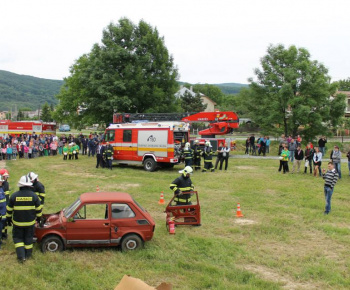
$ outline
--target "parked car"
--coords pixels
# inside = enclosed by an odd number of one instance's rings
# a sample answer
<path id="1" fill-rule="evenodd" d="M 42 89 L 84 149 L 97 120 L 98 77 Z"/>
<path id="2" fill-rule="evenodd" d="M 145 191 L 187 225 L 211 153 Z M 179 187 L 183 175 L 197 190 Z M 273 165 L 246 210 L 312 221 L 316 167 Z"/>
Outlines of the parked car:
<path id="1" fill-rule="evenodd" d="M 59 131 L 62 132 L 66 132 L 71 130 L 69 125 L 62 125 L 59 127 Z"/>
<path id="2" fill-rule="evenodd" d="M 35 228 L 35 236 L 41 247 L 42 252 L 54 252 L 61 251 L 69 247 L 85 247 L 87 246 L 100 247 L 120 246 L 123 251 L 135 250 L 143 247 L 144 242 L 152 239 L 155 228 L 155 224 L 150 214 L 127 193 L 117 192 L 94 192 L 82 194 L 72 205 L 54 214 L 44 214 L 40 223 L 36 223 Z"/>

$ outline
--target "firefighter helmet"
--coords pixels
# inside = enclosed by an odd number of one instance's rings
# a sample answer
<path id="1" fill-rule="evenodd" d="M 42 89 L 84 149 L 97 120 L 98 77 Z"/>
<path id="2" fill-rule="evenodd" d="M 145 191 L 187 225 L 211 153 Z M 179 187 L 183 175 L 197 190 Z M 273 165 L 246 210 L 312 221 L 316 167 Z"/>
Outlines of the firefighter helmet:
<path id="1" fill-rule="evenodd" d="M 6 181 L 5 180 L 1 174 L 0 176 L 0 182 Z"/>
<path id="2" fill-rule="evenodd" d="M 188 174 L 192 174 L 193 172 L 193 170 L 191 166 L 186 166 L 184 169 L 179 171 L 179 173 L 181 173 L 185 176 Z"/>
<path id="3" fill-rule="evenodd" d="M 195 139 L 197 140 L 194 140 L 195 145 L 196 144 L 199 144 L 199 140 Z"/>
<path id="4" fill-rule="evenodd" d="M 3 176 L 5 175 L 3 174 L 7 174 L 6 173 L 5 169 L 1 169 L 0 171 L 0 175 Z"/>
<path id="5" fill-rule="evenodd" d="M 18 183 L 18 187 L 31 186 L 33 186 L 32 183 L 29 178 L 28 175 L 25 175 L 21 177 Z"/>
<path id="6" fill-rule="evenodd" d="M 185 143 L 185 148 L 189 148 L 190 147 L 190 143 L 188 142 Z"/>
<path id="7" fill-rule="evenodd" d="M 206 141 L 205 145 L 211 147 L 211 145 L 210 141 Z"/>
<path id="8" fill-rule="evenodd" d="M 33 172 L 29 172 L 27 175 L 30 181 L 32 182 L 39 177 L 38 176 L 38 175 Z"/>

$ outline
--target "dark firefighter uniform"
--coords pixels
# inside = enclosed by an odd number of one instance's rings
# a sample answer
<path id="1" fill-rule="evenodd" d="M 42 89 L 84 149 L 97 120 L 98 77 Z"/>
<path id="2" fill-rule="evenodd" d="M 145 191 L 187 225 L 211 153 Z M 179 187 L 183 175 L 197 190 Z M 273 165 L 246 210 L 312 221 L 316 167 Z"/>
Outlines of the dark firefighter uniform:
<path id="1" fill-rule="evenodd" d="M 6 199 L 5 194 L 2 187 L 0 187 L 0 231 L 3 235 L 4 234 L 4 228 L 6 225 Z M 2 240 L 3 236 L 0 239 L 0 247 L 1 249 Z"/>
<path id="2" fill-rule="evenodd" d="M 111 171 L 112 169 L 113 152 L 113 147 L 108 143 L 107 142 L 107 146 L 106 146 L 104 151 L 103 152 L 103 156 L 104 158 L 106 163 L 106 167 L 110 169 Z"/>
<path id="3" fill-rule="evenodd" d="M 22 262 L 31 257 L 33 245 L 34 227 L 36 219 L 42 217 L 41 204 L 39 197 L 33 192 L 33 188 L 29 186 L 24 186 L 19 184 L 20 188 L 19 190 L 11 195 L 7 209 L 7 221 L 8 225 L 13 225 L 13 241 L 15 245 L 18 260 Z M 20 179 L 25 178 L 29 182 L 28 176 L 25 176 Z"/>
<path id="4" fill-rule="evenodd" d="M 198 143 L 195 143 L 192 149 L 193 151 L 193 156 L 194 166 L 195 170 L 200 170 L 201 168 L 201 159 L 202 151 Z"/>
<path id="5" fill-rule="evenodd" d="M 213 152 L 212 148 L 207 142 L 203 152 L 204 162 L 204 170 L 203 168 L 202 172 L 207 172 L 207 170 L 210 170 L 212 173 L 214 170 L 214 168 L 212 162 L 212 158 Z"/>
<path id="6" fill-rule="evenodd" d="M 33 190 L 35 193 L 39 198 L 41 202 L 42 207 L 43 207 L 45 200 L 46 193 L 45 192 L 45 188 L 43 184 L 36 179 L 32 181 L 33 183 Z"/>
<path id="7" fill-rule="evenodd" d="M 176 205 L 187 205 L 191 204 L 191 196 L 190 191 L 193 191 L 194 187 L 187 171 L 184 170 L 188 167 L 185 167 L 181 176 L 175 179 L 170 185 L 170 189 L 173 190 L 175 196 L 174 200 L 176 203 Z M 190 173 L 193 170 L 189 167 L 191 169 Z"/>
<path id="8" fill-rule="evenodd" d="M 3 215 L 1 220 L 2 224 L 1 238 L 3 239 L 7 239 L 7 230 L 6 213 L 6 209 L 5 212 Z M 4 182 L 3 180 L 2 187 L 3 191 L 4 191 L 6 203 L 5 206 L 5 208 L 9 201 L 10 193 L 9 184 L 7 180 L 5 180 Z"/>
<path id="9" fill-rule="evenodd" d="M 184 147 L 183 151 L 185 162 L 185 167 L 188 166 L 192 166 L 193 158 L 193 152 L 191 148 L 190 149 L 190 145 L 189 143 Z"/>

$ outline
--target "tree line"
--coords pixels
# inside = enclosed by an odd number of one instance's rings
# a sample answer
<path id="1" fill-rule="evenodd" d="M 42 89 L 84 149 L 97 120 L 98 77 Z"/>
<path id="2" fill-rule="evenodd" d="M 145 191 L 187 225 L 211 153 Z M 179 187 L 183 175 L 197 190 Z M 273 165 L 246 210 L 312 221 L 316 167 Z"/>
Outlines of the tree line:
<path id="1" fill-rule="evenodd" d="M 294 46 L 286 47 L 281 44 L 268 46 L 266 54 L 260 61 L 260 68 L 254 69 L 254 77 L 248 78 L 249 85 L 235 94 L 225 94 L 218 86 L 206 84 L 192 84 L 195 96 L 187 94 L 182 99 L 176 98 L 175 94 L 179 88 L 179 73 L 174 61 L 157 29 L 142 20 L 137 24 L 132 23 L 128 18 L 122 18 L 116 24 L 111 23 L 103 30 L 101 41 L 93 45 L 91 51 L 80 56 L 70 68 L 70 75 L 66 77 L 57 97 L 59 102 L 52 116 L 57 121 L 64 121 L 76 127 L 81 127 L 92 123 L 109 124 L 114 112 L 144 113 L 198 111 L 205 109 L 200 100 L 199 91 L 217 103 L 217 108 L 221 110 L 233 110 L 243 117 L 250 117 L 265 133 L 276 132 L 293 135 L 302 134 L 306 140 L 320 134 L 326 134 L 330 129 L 342 125 L 345 106 L 345 95 L 336 94 L 337 90 L 349 90 L 350 79 L 332 82 L 325 65 L 312 59 L 308 50 Z"/>

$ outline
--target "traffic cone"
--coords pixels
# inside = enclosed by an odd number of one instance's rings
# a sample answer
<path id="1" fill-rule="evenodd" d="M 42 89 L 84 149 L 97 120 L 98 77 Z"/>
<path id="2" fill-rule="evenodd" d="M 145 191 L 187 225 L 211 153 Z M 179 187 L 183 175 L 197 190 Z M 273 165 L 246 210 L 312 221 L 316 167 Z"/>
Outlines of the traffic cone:
<path id="1" fill-rule="evenodd" d="M 243 215 L 240 208 L 240 203 L 237 203 L 237 210 L 236 217 L 243 217 Z"/>
<path id="2" fill-rule="evenodd" d="M 97 184 L 96 188 L 96 192 L 97 192 L 101 191 L 99 190 L 99 186 Z"/>
<path id="3" fill-rule="evenodd" d="M 168 223 L 169 227 L 169 234 L 175 234 L 175 223 L 173 219 L 170 219 Z"/>
<path id="4" fill-rule="evenodd" d="M 158 204 L 165 204 L 164 196 L 163 191 L 161 191 L 159 203 L 158 201 Z"/>

